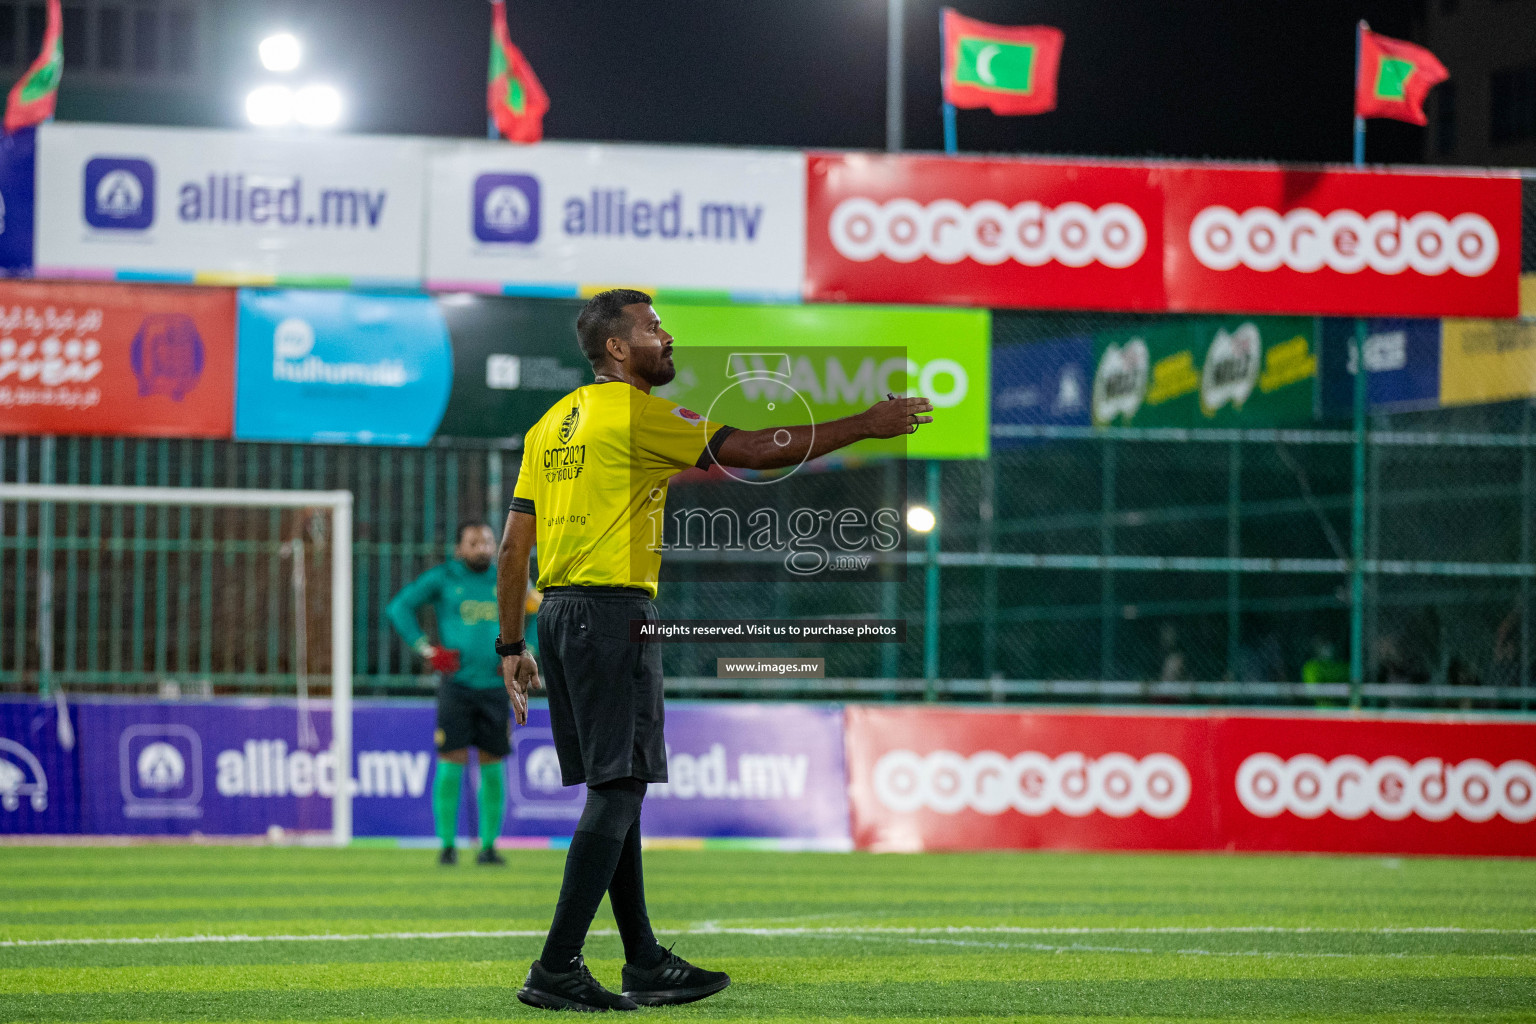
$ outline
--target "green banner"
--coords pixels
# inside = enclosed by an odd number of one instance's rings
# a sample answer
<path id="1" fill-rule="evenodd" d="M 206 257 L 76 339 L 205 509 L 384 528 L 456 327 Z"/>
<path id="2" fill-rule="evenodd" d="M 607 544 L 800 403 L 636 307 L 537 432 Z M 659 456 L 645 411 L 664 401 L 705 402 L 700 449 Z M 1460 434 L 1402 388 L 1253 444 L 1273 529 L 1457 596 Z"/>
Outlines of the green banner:
<path id="1" fill-rule="evenodd" d="M 863 411 L 890 392 L 925 395 L 935 404 L 934 421 L 912 435 L 885 443 L 866 442 L 849 449 L 850 454 L 880 455 L 903 454 L 911 458 L 967 459 L 988 457 L 990 428 L 990 313 L 986 311 L 840 305 L 766 306 L 711 306 L 663 303 L 657 307 L 664 327 L 676 338 L 674 357 L 679 377 L 656 392 L 713 420 L 746 429 L 805 422 L 824 422 Z"/>
<path id="2" fill-rule="evenodd" d="M 1096 366 L 1091 414 L 1096 425 L 1159 427 L 1282 427 L 1310 423 L 1314 418 L 1317 359 L 1316 321 L 1305 317 L 1226 317 L 1208 316 L 1155 324 L 1134 330 L 1104 331 L 1095 336 Z"/>

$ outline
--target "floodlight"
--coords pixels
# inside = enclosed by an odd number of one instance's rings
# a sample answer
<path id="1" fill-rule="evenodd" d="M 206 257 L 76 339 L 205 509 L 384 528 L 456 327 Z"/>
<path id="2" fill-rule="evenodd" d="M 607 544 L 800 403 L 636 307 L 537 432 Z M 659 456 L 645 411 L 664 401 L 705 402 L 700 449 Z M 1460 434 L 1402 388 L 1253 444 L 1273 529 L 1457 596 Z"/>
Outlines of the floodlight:
<path id="1" fill-rule="evenodd" d="M 303 87 L 295 95 L 293 101 L 293 110 L 296 120 L 302 124 L 314 127 L 326 127 L 335 125 L 340 119 L 342 110 L 342 97 L 338 90 L 328 85 L 316 84 Z"/>
<path id="2" fill-rule="evenodd" d="M 907 515 L 907 525 L 911 530 L 921 533 L 928 533 L 936 527 L 936 518 L 933 512 L 925 506 L 919 505 L 913 505 L 908 508 Z"/>
<path id="3" fill-rule="evenodd" d="M 274 72 L 287 72 L 296 69 L 300 65 L 302 51 L 299 40 L 290 33 L 283 32 L 270 35 L 261 41 L 258 48 L 262 65 L 266 70 Z"/>
<path id="4" fill-rule="evenodd" d="M 294 117 L 295 98 L 291 90 L 284 85 L 265 85 L 253 89 L 247 96 L 245 106 L 247 118 L 252 124 L 260 126 L 276 126 L 286 124 Z"/>

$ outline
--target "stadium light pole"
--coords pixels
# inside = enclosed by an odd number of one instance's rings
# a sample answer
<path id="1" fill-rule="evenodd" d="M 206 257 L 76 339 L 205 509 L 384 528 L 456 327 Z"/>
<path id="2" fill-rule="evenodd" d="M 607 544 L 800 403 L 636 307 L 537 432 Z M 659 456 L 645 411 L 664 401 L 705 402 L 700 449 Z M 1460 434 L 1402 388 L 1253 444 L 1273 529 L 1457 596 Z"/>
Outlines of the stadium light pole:
<path id="1" fill-rule="evenodd" d="M 903 44 L 904 32 L 904 0 L 887 0 L 888 25 L 886 137 L 886 147 L 889 152 L 900 152 L 903 147 L 903 86 L 904 64 Z"/>

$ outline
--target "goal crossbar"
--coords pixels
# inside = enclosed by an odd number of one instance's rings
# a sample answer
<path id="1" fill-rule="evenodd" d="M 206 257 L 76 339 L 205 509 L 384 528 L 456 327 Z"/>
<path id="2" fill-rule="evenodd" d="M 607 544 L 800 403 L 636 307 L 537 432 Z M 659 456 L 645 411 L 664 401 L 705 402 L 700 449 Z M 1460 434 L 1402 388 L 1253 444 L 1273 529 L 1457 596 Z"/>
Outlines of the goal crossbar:
<path id="1" fill-rule="evenodd" d="M 352 618 L 352 527 L 354 495 L 349 490 L 321 491 L 32 484 L 0 483 L 0 502 L 119 505 L 270 508 L 326 508 L 333 513 L 333 561 L 331 577 L 332 663 L 332 743 L 340 777 L 333 796 L 332 835 L 336 845 L 347 845 L 352 839 L 352 654 L 349 631 Z"/>

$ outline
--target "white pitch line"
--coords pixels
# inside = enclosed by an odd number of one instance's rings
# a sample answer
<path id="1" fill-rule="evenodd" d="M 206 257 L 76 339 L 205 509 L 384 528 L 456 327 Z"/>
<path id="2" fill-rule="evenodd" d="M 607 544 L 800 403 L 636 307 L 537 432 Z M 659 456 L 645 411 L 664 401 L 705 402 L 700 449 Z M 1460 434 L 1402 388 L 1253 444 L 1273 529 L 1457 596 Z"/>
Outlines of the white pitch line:
<path id="1" fill-rule="evenodd" d="M 1442 926 L 1361 928 L 1260 926 L 1064 927 L 987 926 L 908 927 L 874 926 L 867 927 L 775 928 L 726 927 L 709 924 L 684 930 L 657 929 L 665 934 L 694 936 L 727 935 L 767 938 L 794 937 L 907 937 L 977 935 L 1073 936 L 1085 935 L 1190 935 L 1213 934 L 1337 935 L 1479 935 L 1524 936 L 1536 935 L 1536 928 L 1507 929 Z M 423 932 L 285 934 L 265 935 L 233 934 L 121 937 L 87 937 L 17 940 L 0 940 L 0 948 L 65 946 L 257 943 L 272 942 L 351 942 L 377 940 L 437 940 L 463 938 L 544 938 L 544 930 L 460 930 Z M 612 929 L 591 930 L 592 936 L 612 936 L 618 933 Z"/>

